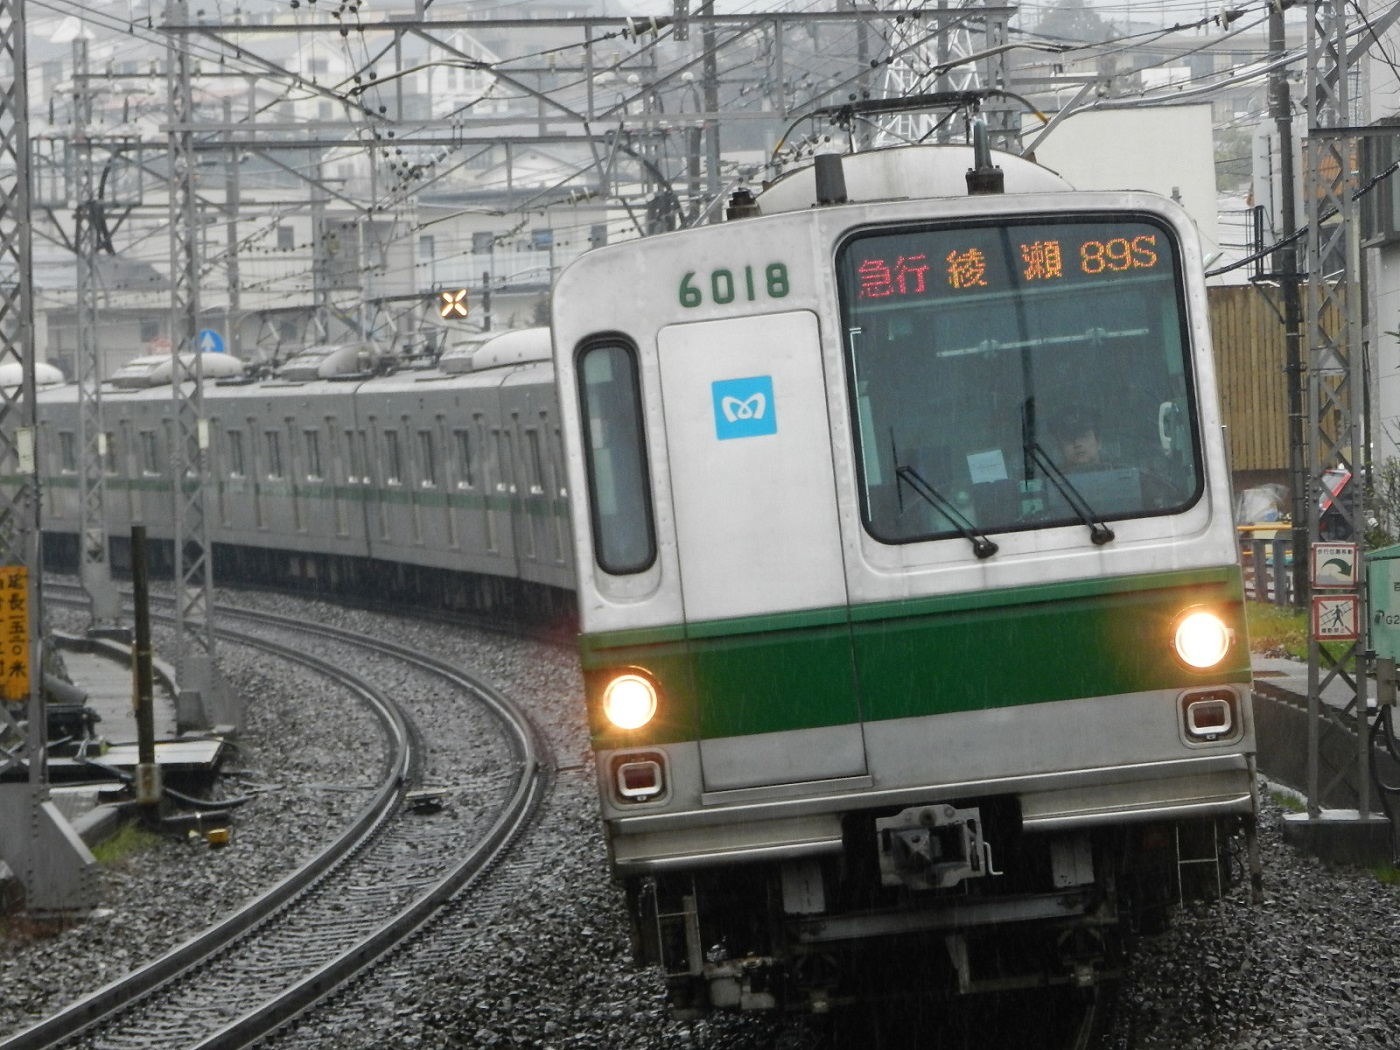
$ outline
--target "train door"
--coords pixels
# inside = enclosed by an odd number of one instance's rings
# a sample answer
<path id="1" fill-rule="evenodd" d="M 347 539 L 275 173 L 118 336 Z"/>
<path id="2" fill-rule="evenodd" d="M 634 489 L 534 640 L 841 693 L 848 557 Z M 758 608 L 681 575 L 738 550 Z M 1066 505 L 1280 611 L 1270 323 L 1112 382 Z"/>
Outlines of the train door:
<path id="1" fill-rule="evenodd" d="M 863 734 L 851 660 L 849 620 L 819 328 L 814 313 L 800 312 L 669 326 L 658 335 L 658 353 L 683 606 L 699 713 L 700 750 L 705 786 L 709 791 L 865 775 Z"/>

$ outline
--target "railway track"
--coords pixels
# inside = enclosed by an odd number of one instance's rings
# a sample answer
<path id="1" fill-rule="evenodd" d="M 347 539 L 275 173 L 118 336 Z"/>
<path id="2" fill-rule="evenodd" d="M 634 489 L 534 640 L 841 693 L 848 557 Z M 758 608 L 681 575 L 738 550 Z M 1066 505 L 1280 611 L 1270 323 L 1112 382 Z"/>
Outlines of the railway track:
<path id="1" fill-rule="evenodd" d="M 36 1050 L 41 1047 L 145 1048 L 176 1047 L 209 1050 L 247 1046 L 260 1040 L 356 975 L 429 921 L 443 905 L 492 866 L 528 822 L 548 787 L 542 744 L 525 716 L 488 684 L 434 656 L 336 628 L 220 606 L 220 638 L 303 665 L 353 691 L 376 711 L 391 747 L 374 798 L 346 830 L 307 864 L 230 916 L 161 957 L 0 1044 L 0 1050 Z M 479 773 L 443 790 L 450 803 L 444 813 L 421 814 L 407 800 L 430 761 L 414 729 L 415 706 L 450 704 L 482 748 L 496 748 L 494 773 Z M 381 686 L 347 669 L 350 651 L 368 655 Z M 61 602 L 64 589 L 54 588 L 48 596 Z"/>

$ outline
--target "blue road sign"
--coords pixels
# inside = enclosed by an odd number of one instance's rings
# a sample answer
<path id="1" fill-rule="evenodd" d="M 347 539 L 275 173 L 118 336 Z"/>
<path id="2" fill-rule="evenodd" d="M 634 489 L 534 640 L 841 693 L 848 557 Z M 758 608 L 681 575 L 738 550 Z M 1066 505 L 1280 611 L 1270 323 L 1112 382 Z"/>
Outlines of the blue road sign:
<path id="1" fill-rule="evenodd" d="M 221 353 L 225 350 L 224 340 L 218 331 L 211 329 L 201 329 L 198 336 L 197 343 L 200 352 Z"/>

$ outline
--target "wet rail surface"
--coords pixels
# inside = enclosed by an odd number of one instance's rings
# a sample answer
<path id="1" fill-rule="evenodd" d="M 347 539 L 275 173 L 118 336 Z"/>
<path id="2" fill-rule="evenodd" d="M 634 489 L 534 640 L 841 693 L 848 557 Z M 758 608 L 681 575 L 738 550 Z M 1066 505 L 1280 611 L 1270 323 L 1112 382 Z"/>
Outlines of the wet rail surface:
<path id="1" fill-rule="evenodd" d="M 523 713 L 488 683 L 434 656 L 338 628 L 220 606 L 221 639 L 304 665 L 352 690 L 376 711 L 390 747 L 373 798 L 350 826 L 308 863 L 235 913 L 163 956 L 0 1044 L 4 1050 L 56 1047 L 246 1047 L 270 1033 L 360 972 L 424 924 L 455 894 L 492 866 L 524 827 L 549 788 L 543 745 Z M 449 715 L 454 729 L 450 754 L 433 756 L 425 748 L 414 724 L 441 726 Z M 434 783 L 434 800 L 451 799 L 451 805 L 425 813 L 410 794 L 428 775 Z"/>

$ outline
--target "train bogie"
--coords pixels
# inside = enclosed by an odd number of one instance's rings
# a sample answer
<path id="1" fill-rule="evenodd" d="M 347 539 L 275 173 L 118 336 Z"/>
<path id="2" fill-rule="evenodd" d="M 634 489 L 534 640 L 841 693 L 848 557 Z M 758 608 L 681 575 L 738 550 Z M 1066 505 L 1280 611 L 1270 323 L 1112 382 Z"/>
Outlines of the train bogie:
<path id="1" fill-rule="evenodd" d="M 611 860 L 629 891 L 641 954 L 672 972 L 675 1001 L 688 1007 L 812 1006 L 848 992 L 864 957 L 905 936 L 934 938 L 954 991 L 1093 978 L 1111 970 L 1108 932 L 1200 880 L 1182 873 L 1219 868 L 1224 830 L 1248 825 L 1254 812 L 1253 731 L 1241 593 L 1195 234 L 1175 206 L 1145 194 L 1078 194 L 1005 158 L 1025 193 L 925 200 L 919 187 L 887 185 L 869 201 L 800 208 L 780 194 L 779 213 L 591 252 L 562 275 L 554 300 L 555 341 L 576 522 L 581 648 Z M 1043 940 L 1033 975 L 988 965 L 999 935 Z M 849 157 L 853 186 L 875 186 L 937 150 L 911 150 L 902 161 Z M 845 957 L 844 967 L 812 968 L 816 955 Z M 1189 844 L 1209 840 L 1208 864 Z"/>

